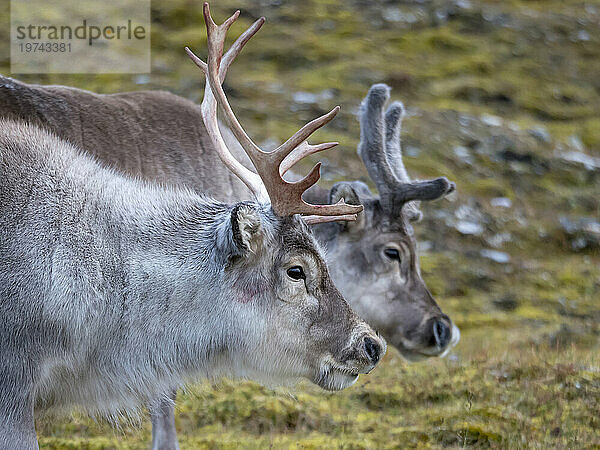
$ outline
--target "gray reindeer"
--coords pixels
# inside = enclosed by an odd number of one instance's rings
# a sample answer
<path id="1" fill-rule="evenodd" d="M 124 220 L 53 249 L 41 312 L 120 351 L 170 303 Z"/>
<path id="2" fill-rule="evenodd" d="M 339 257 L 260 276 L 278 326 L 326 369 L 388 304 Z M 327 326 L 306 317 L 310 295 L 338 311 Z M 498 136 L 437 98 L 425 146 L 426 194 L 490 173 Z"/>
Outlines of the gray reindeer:
<path id="1" fill-rule="evenodd" d="M 349 203 L 364 206 L 364 211 L 355 223 L 315 225 L 315 232 L 320 242 L 325 245 L 332 275 L 357 312 L 379 331 L 399 350 L 403 357 L 411 361 L 418 361 L 429 357 L 444 356 L 460 339 L 459 329 L 440 309 L 421 278 L 416 242 L 411 222 L 421 220 L 422 214 L 418 208 L 418 202 L 439 199 L 455 190 L 455 184 L 443 177 L 422 181 L 411 181 L 403 164 L 400 143 L 401 122 L 404 116 L 404 108 L 401 102 L 394 102 L 385 110 L 390 90 L 384 83 L 371 86 L 359 109 L 361 134 L 358 152 L 378 190 L 379 196 L 373 195 L 367 185 L 359 181 L 336 183 L 329 192 L 316 189 L 309 190 L 304 197 L 312 201 L 324 200 L 334 203 L 343 198 Z"/>
<path id="2" fill-rule="evenodd" d="M 134 413 L 139 405 L 154 402 L 190 378 L 228 375 L 277 384 L 303 377 L 330 391 L 353 385 L 359 374 L 372 370 L 386 350 L 386 343 L 352 311 L 332 282 L 318 245 L 306 224 L 351 219 L 363 208 L 346 204 L 312 205 L 301 201 L 302 192 L 319 179 L 318 168 L 298 183 L 288 183 L 279 176 L 281 162 L 288 156 L 299 160 L 298 145 L 335 115 L 335 110 L 303 127 L 276 151 L 266 153 L 255 147 L 249 154 L 259 175 L 242 178 L 256 193 L 279 193 L 267 202 L 222 203 L 181 188 L 160 186 L 118 174 L 99 164 L 70 143 L 34 125 L 2 119 L 0 129 L 0 449 L 30 449 L 38 447 L 33 417 L 41 412 L 79 405 L 92 414 L 114 417 L 122 413 Z M 222 90 L 218 66 L 224 71 L 247 40 L 244 34 L 221 60 L 223 40 L 232 19 L 219 26 L 209 24 L 208 82 L 202 115 L 218 153 L 233 162 L 218 130 L 216 102 L 232 113 Z"/>
<path id="3" fill-rule="evenodd" d="M 443 197 L 455 188 L 444 178 L 420 182 L 411 182 L 403 165 L 400 144 L 401 122 L 405 112 L 398 101 L 385 110 L 390 88 L 380 84 L 372 87 L 362 104 L 360 115 L 361 135 L 359 153 L 379 191 L 375 196 L 364 183 L 358 181 L 337 183 L 328 191 L 315 186 L 303 194 L 305 199 L 322 204 L 335 203 L 343 197 L 347 203 L 364 205 L 364 211 L 354 222 L 313 225 L 312 229 L 320 243 L 327 248 L 326 256 L 331 276 L 352 306 L 410 361 L 445 355 L 459 340 L 459 330 L 441 310 L 428 290 L 420 274 L 416 244 L 411 223 L 421 217 L 416 202 Z M 133 175 L 173 185 L 183 185 L 209 194 L 222 201 L 233 202 L 252 198 L 252 191 L 221 164 L 215 163 L 215 147 L 202 120 L 201 107 L 186 99 L 166 92 L 148 91 L 103 95 L 68 87 L 30 85 L 0 76 L 0 113 L 7 117 L 30 120 L 75 143 L 111 167 Z M 155 448 L 176 448 L 172 404 L 166 402 L 157 408 L 153 417 Z M 236 159 L 249 169 L 252 165 L 231 130 L 221 126 L 222 135 Z M 247 39 L 259 29 L 265 19 L 259 19 L 245 34 Z M 327 148 L 323 146 L 304 147 L 304 154 Z M 282 169 L 289 168 L 289 161 L 283 161 Z"/>

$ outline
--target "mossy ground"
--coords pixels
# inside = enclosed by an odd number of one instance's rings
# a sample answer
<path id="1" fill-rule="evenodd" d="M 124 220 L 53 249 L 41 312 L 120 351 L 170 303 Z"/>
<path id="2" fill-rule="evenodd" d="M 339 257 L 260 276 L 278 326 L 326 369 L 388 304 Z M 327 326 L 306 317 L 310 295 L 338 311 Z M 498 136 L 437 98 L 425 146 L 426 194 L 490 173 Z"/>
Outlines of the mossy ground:
<path id="1" fill-rule="evenodd" d="M 590 157 L 600 157 L 600 2 L 555 0 L 376 2 L 330 0 L 282 2 L 220 0 L 211 6 L 218 21 L 237 8 L 242 9 L 241 22 L 232 29 L 232 36 L 261 14 L 269 20 L 231 70 L 227 86 L 234 108 L 257 141 L 285 139 L 303 122 L 340 103 L 343 112 L 318 137 L 341 141 L 340 149 L 327 155 L 325 182 L 366 176 L 354 150 L 360 132 L 353 114 L 371 83 L 385 82 L 393 87 L 393 96 L 410 107 L 404 134 L 405 160 L 410 172 L 422 177 L 444 174 L 458 183 L 458 194 L 451 199 L 424 206 L 425 221 L 416 227 L 420 241 L 430 243 L 422 256 L 423 276 L 443 308 L 462 329 L 462 341 L 447 359 L 409 365 L 391 348 L 380 367 L 344 393 L 328 394 L 306 384 L 292 391 L 272 391 L 249 382 L 225 381 L 216 386 L 201 383 L 179 396 L 177 421 L 182 448 L 401 448 L 405 447 L 600 448 L 600 256 L 595 243 L 565 230 L 560 218 L 599 218 L 600 172 L 557 157 L 561 152 L 575 150 Z M 24 81 L 66 84 L 102 92 L 144 89 L 166 89 L 199 101 L 204 83 L 196 68 L 186 58 L 181 47 L 189 44 L 202 55 L 205 43 L 200 1 L 177 0 L 153 3 L 152 47 L 153 72 L 150 76 L 90 75 L 16 76 Z M 124 425 L 121 430 L 75 415 L 67 420 L 38 422 L 41 448 L 58 449 L 149 448 L 150 427 L 146 419 L 140 428 Z M 485 228 L 478 234 L 461 234 L 452 224 L 466 204 Z M 483 248 L 500 250 L 511 258 L 502 264 L 481 256 Z M 1 41 L 8 42 L 8 7 L 2 11 Z M 497 196 L 511 199 L 510 208 L 496 208 L 490 201 Z M 0 70 L 9 74 L 7 47 L 0 52 Z M 292 95 L 300 91 L 317 95 L 306 103 Z"/>

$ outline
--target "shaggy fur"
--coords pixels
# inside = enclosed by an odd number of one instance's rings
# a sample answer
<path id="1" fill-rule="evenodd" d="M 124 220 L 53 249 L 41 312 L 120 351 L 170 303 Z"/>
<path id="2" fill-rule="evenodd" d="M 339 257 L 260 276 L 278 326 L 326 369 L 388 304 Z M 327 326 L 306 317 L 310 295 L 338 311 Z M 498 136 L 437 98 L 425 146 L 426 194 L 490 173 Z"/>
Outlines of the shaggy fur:
<path id="1" fill-rule="evenodd" d="M 190 378 L 223 376 L 246 377 L 270 383 L 305 377 L 325 388 L 338 389 L 350 384 L 356 378 L 342 375 L 368 372 L 374 365 L 365 352 L 364 338 L 376 334 L 353 313 L 332 284 L 313 237 L 299 218 L 276 218 L 269 206 L 248 202 L 230 206 L 179 188 L 163 188 L 119 175 L 93 161 L 70 144 L 37 127 L 10 121 L 0 121 L 0 420 L 0 448 L 36 448 L 34 413 L 80 405 L 92 415 L 115 416 L 158 398 Z M 305 283 L 286 277 L 286 267 L 301 265 L 307 274 Z"/>

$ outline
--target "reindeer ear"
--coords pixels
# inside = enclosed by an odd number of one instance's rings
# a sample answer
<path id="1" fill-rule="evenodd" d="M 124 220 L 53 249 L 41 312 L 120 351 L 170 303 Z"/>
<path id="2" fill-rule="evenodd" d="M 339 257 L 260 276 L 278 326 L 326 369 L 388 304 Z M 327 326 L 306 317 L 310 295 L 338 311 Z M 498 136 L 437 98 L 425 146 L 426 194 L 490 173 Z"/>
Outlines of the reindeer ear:
<path id="1" fill-rule="evenodd" d="M 407 217 L 409 221 L 414 222 L 420 222 L 422 219 L 423 215 L 421 211 L 419 209 L 415 202 L 408 202 L 403 208 L 404 213 Z"/>
<path id="2" fill-rule="evenodd" d="M 351 182 L 338 182 L 332 186 L 329 195 L 329 200 L 330 204 L 337 203 L 340 199 L 344 199 L 346 203 L 354 205 L 361 205 L 359 195 L 353 187 Z"/>
<path id="3" fill-rule="evenodd" d="M 261 217 L 261 212 L 257 205 L 246 203 L 239 203 L 233 209 L 231 215 L 231 223 L 233 238 L 236 245 L 242 253 L 250 252 L 255 253 L 262 247 L 265 235 L 265 231 Z"/>
<path id="4" fill-rule="evenodd" d="M 372 196 L 367 185 L 359 181 L 345 182 L 339 182 L 333 185 L 329 194 L 329 200 L 330 204 L 334 204 L 343 198 L 345 203 L 353 205 L 364 205 L 366 199 L 372 197 Z M 365 225 L 365 212 L 363 209 L 363 212 L 359 213 L 356 221 L 343 223 L 344 230 L 351 231 L 356 231 L 364 229 Z"/>

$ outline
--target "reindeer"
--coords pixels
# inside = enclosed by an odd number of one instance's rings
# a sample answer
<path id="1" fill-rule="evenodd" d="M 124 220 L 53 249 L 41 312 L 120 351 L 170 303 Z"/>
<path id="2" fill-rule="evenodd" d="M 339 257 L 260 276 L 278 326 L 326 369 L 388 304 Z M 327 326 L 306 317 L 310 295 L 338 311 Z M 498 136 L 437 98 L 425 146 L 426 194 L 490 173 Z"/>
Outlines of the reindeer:
<path id="1" fill-rule="evenodd" d="M 111 417 L 135 412 L 137 405 L 151 402 L 190 378 L 226 376 L 250 378 L 269 383 L 306 378 L 325 389 L 338 390 L 354 384 L 359 374 L 371 372 L 387 348 L 384 340 L 352 311 L 332 282 L 320 249 L 306 224 L 354 219 L 363 207 L 345 204 L 315 205 L 301 201 L 302 193 L 319 179 L 318 166 L 299 182 L 289 183 L 279 175 L 282 161 L 292 164 L 302 158 L 306 139 L 335 115 L 337 109 L 309 123 L 272 153 L 254 147 L 246 149 L 258 173 L 235 172 L 260 200 L 226 204 L 178 187 L 163 187 L 122 175 L 103 166 L 75 146 L 37 126 L 6 119 L 0 121 L 0 448 L 21 449 L 38 448 L 33 417 L 41 412 L 79 405 L 91 414 Z M 209 55 L 205 67 L 208 77 L 202 115 L 215 149 L 233 167 L 236 163 L 221 137 L 216 116 L 217 103 L 235 120 L 221 85 L 226 69 L 248 39 L 244 34 L 222 58 L 224 36 L 234 19 L 221 25 L 209 24 Z"/>
<path id="2" fill-rule="evenodd" d="M 313 225 L 312 230 L 320 243 L 327 248 L 326 257 L 332 277 L 351 305 L 410 361 L 445 355 L 459 340 L 460 331 L 437 305 L 421 277 L 412 223 L 422 217 L 416 203 L 443 197 L 455 189 L 455 185 L 443 177 L 428 181 L 411 182 L 402 161 L 400 134 L 404 110 L 401 102 L 395 102 L 385 109 L 391 91 L 386 85 L 373 85 L 362 103 L 360 114 L 361 138 L 359 153 L 379 191 L 379 195 L 373 194 L 365 183 L 358 181 L 336 183 L 329 191 L 312 186 L 305 192 L 304 199 L 322 204 L 335 203 L 344 197 L 347 203 L 365 206 L 355 222 L 320 224 Z M 7 78 L 0 78 L 0 110 L 7 117 L 32 120 L 80 146 L 100 160 L 117 170 L 163 183 L 186 186 L 200 192 L 207 192 L 222 201 L 229 202 L 252 199 L 252 191 L 221 164 L 215 164 L 215 147 L 202 120 L 200 107 L 188 100 L 166 92 L 148 91 L 104 95 L 67 87 L 30 85 Z M 172 405 L 168 402 L 157 408 L 153 417 L 155 448 L 176 447 Z M 221 133 L 233 155 L 248 169 L 253 166 L 230 129 L 221 125 Z M 262 26 L 265 18 L 259 18 L 245 34 L 248 39 Z M 322 150 L 328 146 L 302 147 L 306 150 Z M 189 50 L 188 54 L 202 69 L 203 65 Z M 280 168 L 290 168 L 286 161 Z"/>

